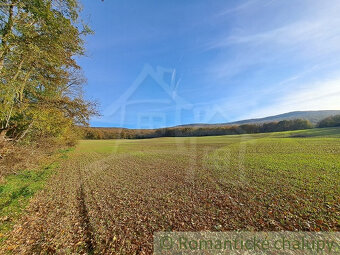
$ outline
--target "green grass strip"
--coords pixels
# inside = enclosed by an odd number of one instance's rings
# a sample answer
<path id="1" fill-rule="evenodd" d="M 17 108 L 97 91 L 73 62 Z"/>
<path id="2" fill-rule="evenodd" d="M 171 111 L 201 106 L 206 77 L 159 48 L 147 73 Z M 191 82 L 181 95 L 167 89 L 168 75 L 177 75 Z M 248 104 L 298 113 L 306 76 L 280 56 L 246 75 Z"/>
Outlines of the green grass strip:
<path id="1" fill-rule="evenodd" d="M 0 185 L 0 245 L 7 239 L 7 235 L 23 212 L 23 211 L 35 193 L 43 188 L 47 180 L 55 171 L 59 164 L 58 160 L 67 158 L 67 154 L 71 149 L 67 150 L 60 150 L 58 154 L 58 159 L 54 162 L 48 165 L 32 170 L 25 170 L 15 174 L 5 177 L 4 183 Z"/>

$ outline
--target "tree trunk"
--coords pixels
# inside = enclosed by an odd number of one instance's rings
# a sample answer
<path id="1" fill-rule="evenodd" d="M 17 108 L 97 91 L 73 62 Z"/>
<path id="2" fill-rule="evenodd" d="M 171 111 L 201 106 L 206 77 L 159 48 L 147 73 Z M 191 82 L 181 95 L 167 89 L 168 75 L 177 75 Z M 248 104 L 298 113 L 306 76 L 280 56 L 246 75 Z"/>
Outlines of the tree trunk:
<path id="1" fill-rule="evenodd" d="M 6 139 L 6 134 L 8 130 L 9 129 L 0 129 L 0 143 L 5 141 Z"/>
<path id="2" fill-rule="evenodd" d="M 10 6 L 9 5 L 9 10 L 8 19 L 4 29 L 3 37 L 1 39 L 1 48 L 2 48 L 0 52 L 0 71 L 2 70 L 4 65 L 4 61 L 5 57 L 9 50 L 9 46 L 7 44 L 8 36 L 11 34 L 13 26 L 14 5 L 14 0 Z"/>
<path id="3" fill-rule="evenodd" d="M 32 121 L 27 128 L 16 141 L 17 142 L 21 141 L 26 135 L 31 128 L 33 124 L 33 121 Z"/>
<path id="4" fill-rule="evenodd" d="M 31 68 L 31 69 L 26 75 L 23 82 L 22 81 L 21 87 L 18 93 L 18 97 L 17 97 L 20 103 L 24 102 L 23 101 L 24 90 L 27 82 L 30 77 L 31 74 L 33 70 L 33 68 Z"/>

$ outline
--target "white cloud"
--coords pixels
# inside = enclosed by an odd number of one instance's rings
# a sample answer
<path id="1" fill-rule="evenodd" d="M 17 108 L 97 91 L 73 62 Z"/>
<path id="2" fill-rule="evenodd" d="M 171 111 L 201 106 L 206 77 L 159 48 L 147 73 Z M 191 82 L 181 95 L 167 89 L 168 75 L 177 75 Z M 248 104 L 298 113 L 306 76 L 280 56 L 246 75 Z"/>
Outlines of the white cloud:
<path id="1" fill-rule="evenodd" d="M 272 105 L 266 106 L 259 109 L 255 109 L 242 116 L 242 118 L 257 118 L 269 116 L 287 112 L 296 111 L 321 110 L 340 110 L 340 77 L 332 79 L 314 83 L 315 84 L 306 84 L 302 86 L 298 89 L 284 94 L 280 97 L 278 97 Z"/>
<path id="2" fill-rule="evenodd" d="M 308 41 L 323 40 L 328 39 L 334 35 L 334 33 L 338 34 L 339 30 L 338 24 L 340 23 L 340 19 L 334 17 L 334 19 L 314 21 L 300 21 L 280 27 L 267 31 L 249 35 L 233 35 L 229 37 L 223 42 L 219 42 L 213 46 L 216 47 L 221 47 L 230 45 L 234 44 L 249 43 L 255 45 L 263 44 L 268 43 L 273 44 L 286 45 L 295 44 Z"/>
<path id="3" fill-rule="evenodd" d="M 288 10 L 280 10 L 278 6 L 271 5 L 257 10 L 255 16 L 247 14 L 240 14 L 233 25 L 233 30 L 227 31 L 226 35 L 215 38 L 207 44 L 207 50 L 219 50 L 219 55 L 208 68 L 209 72 L 218 79 L 229 78 L 246 70 L 253 65 L 264 64 L 263 69 L 265 68 L 265 64 L 273 65 L 289 61 L 293 63 L 300 61 L 313 61 L 319 64 L 323 62 L 327 64 L 334 59 L 335 54 L 340 55 L 340 18 L 338 14 L 340 11 L 340 1 L 321 2 L 312 1 L 299 1 L 305 4 L 301 6 L 295 11 L 299 14 L 293 20 Z M 266 17 L 267 23 L 259 22 L 261 14 L 266 15 L 272 12 L 276 12 L 281 15 L 279 21 L 271 25 L 271 17 Z M 245 8 L 254 9 L 254 3 L 259 1 L 249 1 L 236 8 L 245 9 Z"/>
<path id="4" fill-rule="evenodd" d="M 220 13 L 217 15 L 220 16 L 227 15 L 231 13 L 236 13 L 241 11 L 246 10 L 251 7 L 252 7 L 256 4 L 257 4 L 262 0 L 250 0 L 231 8 L 228 8 L 224 10 Z"/>

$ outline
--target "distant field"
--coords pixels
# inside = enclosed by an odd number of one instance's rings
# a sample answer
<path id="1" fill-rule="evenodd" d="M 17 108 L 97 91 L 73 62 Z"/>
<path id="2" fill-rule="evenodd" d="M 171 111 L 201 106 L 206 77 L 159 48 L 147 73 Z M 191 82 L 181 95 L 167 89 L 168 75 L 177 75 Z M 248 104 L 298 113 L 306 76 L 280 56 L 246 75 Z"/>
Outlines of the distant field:
<path id="1" fill-rule="evenodd" d="M 62 251 L 66 254 L 71 252 L 95 254 L 123 254 L 150 253 L 152 249 L 152 236 L 154 231 L 203 231 L 253 230 L 260 231 L 291 230 L 321 231 L 340 230 L 340 128 L 330 128 L 278 133 L 190 138 L 161 138 L 138 140 L 116 140 L 82 141 L 64 164 L 60 171 L 51 178 L 46 188 L 33 199 L 27 214 L 13 232 L 6 249 L 14 251 L 24 248 L 33 253 Z"/>

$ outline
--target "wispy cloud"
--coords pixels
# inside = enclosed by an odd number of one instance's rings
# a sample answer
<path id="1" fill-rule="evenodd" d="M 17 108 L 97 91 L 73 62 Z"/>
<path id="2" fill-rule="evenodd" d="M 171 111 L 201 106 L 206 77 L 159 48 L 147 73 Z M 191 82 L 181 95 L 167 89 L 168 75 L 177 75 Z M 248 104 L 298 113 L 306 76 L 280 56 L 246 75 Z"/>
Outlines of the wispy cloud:
<path id="1" fill-rule="evenodd" d="M 236 13 L 241 11 L 246 10 L 251 7 L 252 7 L 260 2 L 262 0 L 248 0 L 250 1 L 245 1 L 245 2 L 238 5 L 234 7 L 228 8 L 219 13 L 218 16 L 221 16 L 226 15 L 232 13 Z"/>
<path id="2" fill-rule="evenodd" d="M 264 44 L 276 44 L 280 46 L 285 45 L 294 45 L 307 42 L 313 42 L 321 40 L 326 40 L 334 38 L 334 36 L 339 37 L 339 30 L 340 18 L 331 18 L 331 19 L 312 21 L 302 20 L 267 31 L 248 35 L 232 35 L 227 37 L 226 39 L 215 42 L 211 45 L 211 48 L 215 48 L 224 47 L 237 44 L 251 44 L 255 46 L 260 46 Z"/>
<path id="3" fill-rule="evenodd" d="M 258 16 L 244 15 L 240 15 L 233 25 L 233 31 L 227 31 L 225 36 L 221 35 L 211 40 L 207 45 L 207 50 L 220 50 L 220 57 L 212 68 L 223 76 L 224 71 L 227 75 L 234 75 L 235 71 L 229 72 L 225 70 L 234 70 L 241 71 L 243 66 L 247 68 L 250 64 L 275 60 L 286 61 L 287 54 L 292 54 L 294 58 L 309 58 L 321 57 L 334 52 L 340 53 L 340 18 L 338 14 L 340 11 L 340 1 L 330 1 L 321 8 L 317 1 L 305 1 L 306 9 L 300 6 L 298 18 L 291 20 L 289 12 L 281 14 L 278 5 L 275 9 L 273 6 L 259 10 L 257 15 L 261 14 L 266 15 L 271 12 L 276 12 L 282 16 L 279 23 L 278 21 L 274 26 L 257 21 Z M 262 1 L 251 0 L 228 11 L 251 8 L 252 9 L 254 4 L 265 3 Z M 231 56 L 229 51 L 233 51 Z"/>
<path id="4" fill-rule="evenodd" d="M 247 59 L 246 63 L 250 61 L 272 60 L 274 58 L 283 58 L 284 61 L 287 54 L 294 54 L 294 58 L 314 59 L 318 57 L 321 58 L 329 54 L 340 53 L 340 18 L 330 18 L 325 20 L 313 21 L 300 21 L 268 31 L 250 35 L 233 35 L 222 41 L 216 43 L 213 47 L 218 47 L 239 46 L 239 48 L 245 48 L 244 51 L 248 56 L 243 56 Z M 249 46 L 252 49 L 249 53 Z"/>
<path id="5" fill-rule="evenodd" d="M 146 4 L 138 5 L 138 9 L 124 8 L 120 4 L 112 2 L 112 8 L 107 11 L 117 10 L 114 15 L 102 15 L 102 10 L 98 11 L 98 17 L 105 17 L 97 30 L 101 35 L 98 40 L 93 42 L 95 48 L 99 47 L 100 68 L 88 68 L 92 74 L 93 94 L 98 92 L 97 83 L 110 83 L 99 76 L 115 77 L 111 91 L 119 89 L 113 96 L 108 96 L 108 85 L 103 96 L 107 106 L 113 98 L 117 99 L 129 86 L 140 67 L 146 62 L 174 67 L 182 79 L 174 80 L 175 71 L 167 76 L 173 90 L 172 95 L 179 95 L 203 112 L 224 111 L 223 118 L 230 120 L 251 117 L 260 117 L 270 114 L 275 114 L 293 110 L 326 109 L 339 108 L 337 84 L 340 84 L 340 0 L 298 0 L 294 1 L 272 0 L 217 1 L 213 3 L 202 0 L 177 5 L 171 1 L 163 1 L 151 7 Z M 146 86 L 141 94 L 151 97 L 159 98 L 154 89 Z M 138 109 L 127 109 L 128 113 L 149 111 L 161 107 L 157 105 Z M 193 113 L 184 112 L 186 123 L 193 121 Z M 174 111 L 171 105 L 157 110 L 169 113 Z M 113 24 L 113 28 L 107 29 L 108 23 Z M 131 123 L 136 122 L 136 118 L 131 117 Z"/>
<path id="6" fill-rule="evenodd" d="M 340 77 L 340 16 L 340 2 L 332 0 L 326 3 L 314 0 L 299 0 L 294 8 L 290 4 L 279 1 L 271 1 L 269 5 L 265 5 L 265 1 L 250 0 L 234 8 L 230 8 L 225 11 L 226 14 L 237 12 L 236 18 L 231 18 L 227 15 L 230 29 L 210 40 L 206 47 L 208 51 L 218 52 L 217 56 L 207 69 L 211 79 L 222 86 L 237 84 L 246 88 L 253 86 L 259 86 L 255 89 L 236 89 L 240 95 L 239 99 L 246 98 L 243 102 L 243 112 L 248 112 L 242 117 L 261 117 L 266 115 L 295 110 L 340 109 L 340 79 L 333 77 Z M 226 110 L 232 107 L 227 101 L 224 106 Z M 262 75 L 251 80 L 251 76 L 258 73 Z"/>
<path id="7" fill-rule="evenodd" d="M 276 98 L 272 104 L 268 106 L 256 108 L 244 115 L 240 118 L 255 118 L 268 116 L 291 111 L 312 110 L 340 110 L 340 77 L 339 77 L 328 80 L 320 81 L 313 84 L 301 84 L 299 89 L 294 90 L 284 94 Z"/>

